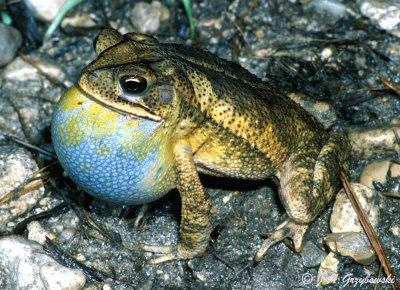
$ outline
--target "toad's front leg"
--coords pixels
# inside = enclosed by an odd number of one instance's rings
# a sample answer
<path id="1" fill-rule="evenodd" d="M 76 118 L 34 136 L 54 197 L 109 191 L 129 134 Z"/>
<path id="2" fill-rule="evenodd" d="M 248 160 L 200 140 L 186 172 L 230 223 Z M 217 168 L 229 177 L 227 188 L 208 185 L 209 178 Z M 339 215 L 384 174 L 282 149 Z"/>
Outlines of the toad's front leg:
<path id="1" fill-rule="evenodd" d="M 211 229 L 211 222 L 210 211 L 212 202 L 211 198 L 205 190 L 199 178 L 193 158 L 193 154 L 189 144 L 184 140 L 179 140 L 173 146 L 173 152 L 178 178 L 177 183 L 177 187 L 180 193 L 182 204 L 182 213 L 180 229 L 180 242 L 175 246 L 158 246 L 139 244 L 140 248 L 146 251 L 161 253 L 165 255 L 149 260 L 148 264 L 156 264 L 172 260 L 185 259 L 189 259 L 201 255 L 205 252 L 208 245 Z"/>

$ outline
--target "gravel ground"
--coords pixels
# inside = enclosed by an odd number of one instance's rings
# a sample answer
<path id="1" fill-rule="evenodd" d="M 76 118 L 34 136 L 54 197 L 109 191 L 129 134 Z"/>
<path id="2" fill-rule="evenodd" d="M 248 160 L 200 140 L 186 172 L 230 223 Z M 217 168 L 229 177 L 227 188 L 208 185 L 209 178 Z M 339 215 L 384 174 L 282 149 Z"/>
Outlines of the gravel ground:
<path id="1" fill-rule="evenodd" d="M 363 1 L 343 1 L 343 10 L 321 5 L 325 1 L 192 1 L 192 10 L 197 36 L 196 40 L 191 40 L 187 18 L 181 1 L 168 1 L 169 20 L 162 20 L 154 33 L 160 41 L 198 45 L 224 58 L 236 61 L 263 79 L 284 88 L 303 92 L 319 100 L 330 102 L 338 112 L 338 119 L 332 130 L 346 130 L 351 126 L 399 125 L 400 121 L 400 98 L 380 81 L 380 77 L 400 84 L 400 40 L 392 33 L 386 32 L 368 18 L 362 16 L 360 10 Z M 59 247 L 88 266 L 117 277 L 103 282 L 88 281 L 87 287 L 100 290 L 105 282 L 113 289 L 161 289 L 165 288 L 204 289 L 266 289 L 317 288 L 318 267 L 307 268 L 301 255 L 292 251 L 282 242 L 269 250 L 260 263 L 254 265 L 253 257 L 262 240 L 259 233 L 271 231 L 286 218 L 274 186 L 269 181 L 261 182 L 224 180 L 202 176 L 203 181 L 213 199 L 213 238 L 207 253 L 202 257 L 187 261 L 177 261 L 151 266 L 144 264 L 153 254 L 140 252 L 136 243 L 161 244 L 174 244 L 178 239 L 180 209 L 178 192 L 173 192 L 151 205 L 139 227 L 133 226 L 140 207 L 123 208 L 92 199 L 81 192 L 82 202 L 91 218 L 129 250 L 118 247 L 114 242 L 105 241 L 97 231 L 79 222 L 73 210 L 40 221 L 43 227 L 59 236 L 57 243 Z M 9 134 L 45 149 L 51 150 L 49 130 L 54 103 L 58 100 L 65 88 L 43 78 L 24 81 L 6 79 L 4 66 L 0 71 L 0 148 L 7 146 L 19 146 L 2 135 Z M 67 78 L 59 80 L 67 85 L 76 81 L 82 68 L 96 57 L 91 45 L 101 26 L 112 25 L 125 32 L 138 30 L 132 25 L 131 16 L 138 17 L 133 1 L 112 0 L 113 7 L 100 7 L 96 1 L 87 0 L 67 15 L 73 18 L 78 12 L 90 14 L 98 22 L 95 26 L 83 30 L 67 28 L 59 29 L 37 49 L 30 51 L 28 46 L 22 49 L 30 56 L 38 56 L 62 69 Z M 400 277 L 399 200 L 388 198 L 378 231 L 383 247 L 396 274 Z M 61 176 L 61 171 L 52 168 L 53 180 L 46 188 L 45 201 L 39 202 L 34 208 L 0 226 L 0 237 L 7 236 L 18 222 L 31 215 L 49 209 L 63 201 L 61 193 L 72 194 L 76 191 L 73 184 Z M 375 262 L 368 266 L 362 266 L 345 257 L 339 256 L 338 281 L 326 288 L 353 287 L 355 283 L 345 285 L 345 277 L 349 275 L 356 278 L 377 277 L 380 263 Z M 328 254 L 325 238 L 329 232 L 330 206 L 313 224 L 304 238 Z M 357 182 L 362 167 L 372 160 L 353 156 L 350 180 Z M 32 150 L 34 157 L 40 168 L 49 163 L 51 159 Z M 0 273 L 0 288 L 7 288 L 9 283 Z M 398 190 L 398 180 L 390 180 L 390 191 Z M 389 153 L 375 157 L 375 159 L 399 158 Z M 43 32 L 47 26 L 42 23 L 38 26 Z M 314 279 L 310 282 L 304 279 L 308 275 Z M 375 284 L 366 284 L 367 288 L 373 288 Z"/>

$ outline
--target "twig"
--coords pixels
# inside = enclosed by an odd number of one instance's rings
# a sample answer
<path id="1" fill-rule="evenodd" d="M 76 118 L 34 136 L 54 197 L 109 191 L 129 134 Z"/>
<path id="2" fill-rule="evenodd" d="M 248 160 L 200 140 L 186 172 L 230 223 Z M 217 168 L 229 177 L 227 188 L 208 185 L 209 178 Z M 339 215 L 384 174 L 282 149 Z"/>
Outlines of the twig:
<path id="1" fill-rule="evenodd" d="M 373 228 L 366 215 L 360 203 L 356 197 L 350 185 L 348 180 L 343 172 L 341 172 L 341 179 L 345 189 L 347 195 L 353 207 L 357 213 L 359 219 L 361 224 L 367 235 L 371 243 L 372 247 L 373 247 L 384 270 L 386 276 L 393 279 L 393 283 L 391 284 L 393 289 L 400 289 L 400 288 L 395 275 L 390 265 L 386 255 Z"/>

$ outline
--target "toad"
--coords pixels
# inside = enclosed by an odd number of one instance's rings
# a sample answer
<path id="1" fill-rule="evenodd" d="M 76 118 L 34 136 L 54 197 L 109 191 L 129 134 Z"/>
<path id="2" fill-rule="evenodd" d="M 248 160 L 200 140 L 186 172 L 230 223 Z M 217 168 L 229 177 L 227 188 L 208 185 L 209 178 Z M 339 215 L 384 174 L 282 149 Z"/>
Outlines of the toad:
<path id="1" fill-rule="evenodd" d="M 303 237 L 308 227 L 324 209 L 341 186 L 339 174 L 348 170 L 350 146 L 347 136 L 340 132 L 328 134 L 321 124 L 303 108 L 277 88 L 263 81 L 237 64 L 222 59 L 206 51 L 178 44 L 160 43 L 154 37 L 133 33 L 123 35 L 110 27 L 100 33 L 95 41 L 96 59 L 84 69 L 78 81 L 60 100 L 55 110 L 52 125 L 53 145 L 62 165 L 71 178 L 87 192 L 99 198 L 122 204 L 143 204 L 158 199 L 174 188 L 179 189 L 182 205 L 179 244 L 170 246 L 140 245 L 143 250 L 164 254 L 149 261 L 154 264 L 177 259 L 190 259 L 205 253 L 210 237 L 212 200 L 200 181 L 199 173 L 222 177 L 259 180 L 270 178 L 279 178 L 279 195 L 288 217 L 260 247 L 254 258 L 259 261 L 270 246 L 288 237 L 292 238 L 296 250 L 300 252 Z"/>

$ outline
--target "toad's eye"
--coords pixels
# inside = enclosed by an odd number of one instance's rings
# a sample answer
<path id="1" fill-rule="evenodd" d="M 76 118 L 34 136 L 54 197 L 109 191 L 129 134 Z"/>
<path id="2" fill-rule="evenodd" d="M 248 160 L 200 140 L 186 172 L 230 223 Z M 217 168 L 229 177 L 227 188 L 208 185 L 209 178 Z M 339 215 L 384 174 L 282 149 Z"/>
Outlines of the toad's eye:
<path id="1" fill-rule="evenodd" d="M 148 84 L 146 79 L 140 76 L 132 75 L 126 75 L 121 77 L 120 78 L 119 80 L 122 90 L 126 93 L 135 95 L 143 93 L 147 88 Z"/>

